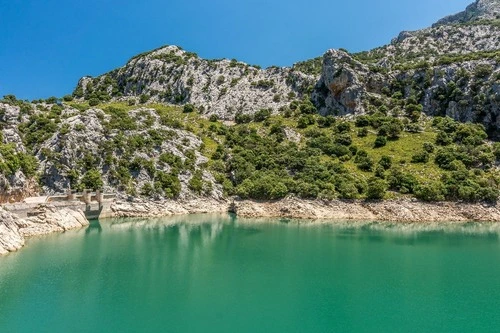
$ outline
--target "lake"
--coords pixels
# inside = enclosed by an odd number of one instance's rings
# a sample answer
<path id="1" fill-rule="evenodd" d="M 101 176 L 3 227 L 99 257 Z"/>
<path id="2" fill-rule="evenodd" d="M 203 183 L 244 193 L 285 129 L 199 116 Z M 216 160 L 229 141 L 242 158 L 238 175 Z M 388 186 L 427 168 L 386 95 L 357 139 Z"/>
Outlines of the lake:
<path id="1" fill-rule="evenodd" d="M 157 219 L 114 219 L 92 222 L 88 228 L 29 240 L 27 246 L 20 251 L 0 258 L 0 332 L 330 332 L 500 332 L 500 225 L 470 223 L 457 226 L 403 226 L 380 224 L 319 224 L 281 220 L 244 220 L 224 215 L 198 215 Z"/>

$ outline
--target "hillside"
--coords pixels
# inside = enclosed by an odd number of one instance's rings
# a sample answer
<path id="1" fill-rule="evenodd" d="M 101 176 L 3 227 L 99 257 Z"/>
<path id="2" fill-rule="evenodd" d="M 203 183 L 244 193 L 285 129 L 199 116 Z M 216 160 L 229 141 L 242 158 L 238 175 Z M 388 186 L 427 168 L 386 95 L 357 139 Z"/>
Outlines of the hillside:
<path id="1" fill-rule="evenodd" d="M 441 20 L 430 28 L 413 32 L 403 32 L 388 45 L 366 52 L 351 54 L 344 50 L 328 50 L 323 57 L 298 63 L 290 68 L 271 67 L 263 69 L 234 60 L 206 60 L 175 46 L 166 46 L 134 57 L 124 66 L 95 78 L 85 77 L 80 80 L 72 96 L 29 102 L 6 96 L 0 102 L 0 124 L 2 131 L 0 150 L 0 184 L 3 190 L 0 201 L 13 200 L 36 193 L 56 193 L 66 189 L 101 188 L 118 191 L 119 195 L 159 199 L 208 197 L 222 199 L 234 196 L 257 199 L 279 199 L 289 195 L 305 198 L 372 199 L 414 197 L 429 201 L 497 201 L 500 185 L 500 144 L 495 142 L 499 135 L 500 72 L 498 64 L 500 53 L 499 0 L 478 0 L 464 12 Z"/>

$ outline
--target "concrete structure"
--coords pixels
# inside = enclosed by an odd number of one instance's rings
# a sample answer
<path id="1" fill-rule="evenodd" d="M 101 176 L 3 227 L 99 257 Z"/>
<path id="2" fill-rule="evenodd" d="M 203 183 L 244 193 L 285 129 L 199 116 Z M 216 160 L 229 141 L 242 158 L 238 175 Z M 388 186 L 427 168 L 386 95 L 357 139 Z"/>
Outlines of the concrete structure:
<path id="1" fill-rule="evenodd" d="M 80 209 L 84 212 L 87 219 L 95 219 L 108 217 L 112 216 L 111 206 L 117 194 L 112 193 L 104 193 L 100 191 L 93 192 L 90 190 L 84 190 L 81 194 L 68 189 L 68 191 L 64 194 L 48 196 L 31 197 L 26 198 L 21 202 L 7 204 L 3 204 L 4 208 L 23 218 L 31 215 L 36 214 L 38 205 L 43 204 L 50 204 L 56 207 L 67 208 Z"/>

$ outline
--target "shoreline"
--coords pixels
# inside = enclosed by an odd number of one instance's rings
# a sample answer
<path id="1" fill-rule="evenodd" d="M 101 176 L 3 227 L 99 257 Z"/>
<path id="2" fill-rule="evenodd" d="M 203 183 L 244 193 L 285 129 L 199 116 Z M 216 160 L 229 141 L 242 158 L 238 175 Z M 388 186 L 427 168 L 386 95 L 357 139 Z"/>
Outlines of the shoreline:
<path id="1" fill-rule="evenodd" d="M 424 202 L 413 199 L 406 199 L 378 201 L 344 200 L 323 201 L 319 200 L 308 200 L 289 197 L 280 200 L 270 201 L 238 200 L 217 200 L 210 198 L 196 198 L 185 200 L 150 201 L 137 198 L 129 201 L 117 200 L 110 205 L 110 213 L 102 218 L 156 218 L 197 214 L 235 213 L 237 217 L 248 219 L 293 219 L 315 221 L 324 224 L 355 224 L 361 222 L 388 222 L 398 224 L 420 224 L 439 223 L 450 225 L 471 222 L 493 223 L 500 222 L 500 204 L 445 202 Z M 0 205 L 0 255 L 19 250 L 24 246 L 25 240 L 35 236 L 85 227 L 89 222 L 81 208 L 62 208 L 51 205 L 40 205 L 36 214 L 26 218 L 21 217 L 14 211 L 6 210 Z"/>
<path id="2" fill-rule="evenodd" d="M 125 201 L 118 201 L 111 205 L 112 217 L 157 217 L 177 215 L 233 212 L 239 217 L 248 218 L 281 218 L 315 220 L 323 220 L 323 222 L 354 221 L 370 221 L 403 223 L 410 222 L 414 223 L 437 222 L 500 222 L 500 204 L 448 202 L 425 202 L 413 199 L 407 199 L 376 201 L 348 200 L 333 200 L 329 201 L 317 200 L 309 200 L 290 197 L 279 200 L 271 201 L 241 200 L 221 201 L 206 199 L 196 199 L 185 201 L 154 201 L 136 200 L 131 202 Z"/>

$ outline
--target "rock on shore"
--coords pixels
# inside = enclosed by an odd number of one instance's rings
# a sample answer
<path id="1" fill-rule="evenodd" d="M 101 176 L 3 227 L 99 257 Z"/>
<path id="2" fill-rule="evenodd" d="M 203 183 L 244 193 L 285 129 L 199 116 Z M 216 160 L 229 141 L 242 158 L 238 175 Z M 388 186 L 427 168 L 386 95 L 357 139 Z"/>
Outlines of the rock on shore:
<path id="1" fill-rule="evenodd" d="M 57 208 L 51 205 L 39 205 L 36 215 L 23 219 L 10 212 L 4 210 L 0 207 L 0 254 L 16 251 L 25 245 L 25 238 L 56 232 L 61 232 L 72 229 L 80 228 L 89 224 L 83 212 L 84 211 L 65 208 Z"/>
<path id="2" fill-rule="evenodd" d="M 129 201 L 116 201 L 111 207 L 112 215 L 116 217 L 156 217 L 176 215 L 212 213 L 224 213 L 228 211 L 229 206 L 229 202 L 222 200 L 216 200 L 212 198 L 199 198 L 191 200 L 166 200 L 156 201 L 144 200 L 136 198 L 136 199 Z"/>
<path id="3" fill-rule="evenodd" d="M 20 233 L 18 224 L 19 218 L 9 212 L 0 209 L 0 254 L 5 254 L 9 252 L 15 251 L 21 248 L 25 244 L 24 237 Z"/>
<path id="4" fill-rule="evenodd" d="M 496 204 L 491 205 L 478 203 L 474 204 L 454 202 L 427 203 L 412 199 L 377 201 L 307 200 L 291 197 L 280 200 L 272 201 L 235 200 L 233 202 L 208 198 L 200 198 L 187 200 L 174 200 L 152 201 L 135 198 L 131 200 L 117 201 L 111 207 L 113 217 L 145 217 L 145 218 L 193 214 L 235 212 L 239 217 L 252 218 L 286 218 L 316 220 L 321 220 L 328 223 L 355 221 L 370 221 L 408 223 L 444 223 L 477 221 L 486 222 L 500 222 L 500 205 Z M 64 231 L 85 226 L 89 224 L 82 211 L 65 208 L 59 208 L 49 205 L 39 205 L 37 215 L 22 219 L 11 213 L 0 208 L 0 254 L 16 251 L 24 245 L 26 237 Z"/>
<path id="5" fill-rule="evenodd" d="M 452 202 L 428 203 L 409 199 L 371 202 L 363 201 L 347 201 L 335 200 L 331 201 L 311 200 L 305 200 L 294 198 L 287 198 L 282 200 L 270 202 L 242 201 L 234 201 L 232 209 L 239 217 L 271 217 L 309 219 L 320 219 L 336 221 L 381 221 L 406 223 L 411 222 L 466 222 L 471 221 L 500 222 L 500 209 L 499 205 L 476 204 Z"/>

